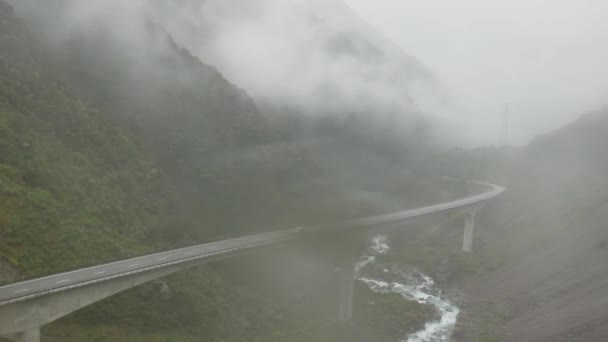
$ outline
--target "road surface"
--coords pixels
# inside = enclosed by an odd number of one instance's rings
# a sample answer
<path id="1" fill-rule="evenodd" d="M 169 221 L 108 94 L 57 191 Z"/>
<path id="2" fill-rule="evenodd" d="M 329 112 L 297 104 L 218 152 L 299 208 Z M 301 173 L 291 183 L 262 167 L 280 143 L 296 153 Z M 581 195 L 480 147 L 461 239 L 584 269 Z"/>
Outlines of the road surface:
<path id="1" fill-rule="evenodd" d="M 0 306 L 48 294 L 62 291 L 120 277 L 182 263 L 234 253 L 258 247 L 280 243 L 294 238 L 309 228 L 297 228 L 236 238 L 162 252 L 58 274 L 7 285 L 0 287 Z M 473 182 L 477 184 L 487 186 L 490 190 L 481 194 L 430 206 L 353 220 L 340 225 L 340 227 L 368 227 L 372 228 L 377 225 L 389 223 L 397 223 L 411 218 L 434 214 L 475 205 L 500 195 L 505 189 L 497 185 Z"/>

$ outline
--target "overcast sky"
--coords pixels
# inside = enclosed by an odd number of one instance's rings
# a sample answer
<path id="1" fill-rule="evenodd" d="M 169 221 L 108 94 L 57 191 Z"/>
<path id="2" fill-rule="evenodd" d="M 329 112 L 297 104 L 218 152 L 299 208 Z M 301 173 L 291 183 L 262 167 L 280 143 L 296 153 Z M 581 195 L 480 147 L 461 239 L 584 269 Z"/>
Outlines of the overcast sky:
<path id="1" fill-rule="evenodd" d="M 522 144 L 538 133 L 554 129 L 574 119 L 582 113 L 608 104 L 608 1 L 601 0 L 375 0 L 345 0 L 360 16 L 403 48 L 405 52 L 418 58 L 433 70 L 459 101 L 470 109 L 474 120 L 484 133 L 479 136 L 482 142 L 492 143 L 500 140 L 505 103 L 510 103 L 511 123 L 511 142 Z"/>

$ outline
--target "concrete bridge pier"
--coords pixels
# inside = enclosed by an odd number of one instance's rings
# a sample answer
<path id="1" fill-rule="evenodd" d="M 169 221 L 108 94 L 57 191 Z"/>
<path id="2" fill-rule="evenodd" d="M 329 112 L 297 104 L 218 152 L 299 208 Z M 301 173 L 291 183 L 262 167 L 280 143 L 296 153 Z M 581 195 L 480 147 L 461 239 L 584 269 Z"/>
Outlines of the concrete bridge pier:
<path id="1" fill-rule="evenodd" d="M 473 252 L 473 246 L 475 226 L 476 217 L 480 207 L 476 207 L 468 210 L 465 212 L 464 225 L 464 232 L 462 252 Z"/>
<path id="2" fill-rule="evenodd" d="M 353 302 L 354 290 L 355 264 L 354 260 L 350 265 L 343 265 L 339 277 L 339 295 L 338 314 L 338 321 L 343 322 L 349 321 L 352 317 L 353 311 Z"/>
<path id="3" fill-rule="evenodd" d="M 354 288 L 355 274 L 356 254 L 357 240 L 349 237 L 340 251 L 338 267 L 340 268 L 338 278 L 339 285 L 338 292 L 338 322 L 344 322 L 348 321 L 352 318 L 353 312 L 353 304 Z"/>

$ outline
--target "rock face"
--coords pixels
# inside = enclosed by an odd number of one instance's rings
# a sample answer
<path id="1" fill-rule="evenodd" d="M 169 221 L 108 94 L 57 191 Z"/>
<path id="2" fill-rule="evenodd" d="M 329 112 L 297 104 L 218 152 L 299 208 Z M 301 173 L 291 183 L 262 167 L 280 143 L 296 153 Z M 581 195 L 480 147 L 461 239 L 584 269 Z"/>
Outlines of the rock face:
<path id="1" fill-rule="evenodd" d="M 496 302 L 508 309 L 506 333 L 510 341 L 608 341 L 608 251 L 605 247 L 608 240 L 608 182 L 605 177 L 608 172 L 607 142 L 608 126 L 608 108 L 586 115 L 576 122 L 551 134 L 537 139 L 524 149 L 518 160 L 508 172 L 508 192 L 496 207 L 492 219 L 488 219 L 487 250 L 508 249 L 512 257 L 506 267 L 472 285 L 470 291 L 478 301 Z"/>

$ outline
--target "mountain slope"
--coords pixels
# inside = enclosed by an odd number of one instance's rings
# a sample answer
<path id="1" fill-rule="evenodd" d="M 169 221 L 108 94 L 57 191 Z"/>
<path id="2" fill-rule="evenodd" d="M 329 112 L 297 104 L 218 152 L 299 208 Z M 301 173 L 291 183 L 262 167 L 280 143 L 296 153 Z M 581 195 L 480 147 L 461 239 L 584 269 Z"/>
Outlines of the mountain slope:
<path id="1" fill-rule="evenodd" d="M 144 8 L 174 36 L 180 44 L 189 48 L 196 55 L 214 65 L 231 80 L 244 87 L 257 103 L 274 107 L 273 114 L 281 116 L 289 115 L 292 110 L 313 117 L 347 117 L 352 114 L 361 116 L 398 128 L 406 135 L 413 133 L 422 112 L 428 122 L 432 116 L 441 116 L 449 106 L 449 99 L 441 84 L 424 64 L 404 52 L 377 32 L 361 19 L 341 0 L 317 1 L 287 0 L 237 1 L 198 1 L 185 0 L 177 2 L 151 1 Z"/>
<path id="2" fill-rule="evenodd" d="M 204 2 L 184 0 L 177 3 L 151 2 L 145 8 L 174 35 L 179 42 L 216 66 L 231 79 L 242 85 L 256 97 L 270 97 L 277 101 L 320 109 L 345 106 L 353 108 L 366 103 L 377 110 L 391 108 L 404 113 L 415 110 L 416 102 L 413 92 L 415 83 L 426 83 L 440 87 L 433 75 L 421 62 L 404 53 L 354 14 L 346 4 L 339 0 L 321 1 L 309 1 L 293 0 L 283 1 L 271 0 L 234 2 L 209 0 Z M 293 80 L 288 84 L 278 83 L 286 74 Z M 246 63 L 241 58 L 244 52 L 247 56 Z"/>
<path id="3" fill-rule="evenodd" d="M 2 257 L 25 275 L 32 276 L 140 253 L 226 237 L 395 210 L 450 198 L 450 191 L 438 191 L 426 158 L 435 145 L 429 142 L 430 124 L 417 113 L 408 94 L 410 83 L 433 78 L 418 62 L 399 53 L 355 23 L 337 29 L 331 25 L 344 9 L 315 2 L 312 18 L 308 4 L 302 1 L 291 17 L 309 17 L 320 35 L 313 48 L 322 57 L 317 64 L 278 79 L 263 79 L 294 90 L 311 86 L 297 102 L 257 94 L 255 101 L 204 61 L 220 62 L 212 51 L 197 50 L 196 57 L 178 44 L 161 18 L 144 10 L 150 1 L 13 0 L 18 15 L 23 16 L 28 30 L 4 4 L 1 57 L 6 60 L 1 137 L 0 227 L 9 239 L 0 239 Z M 47 327 L 44 336 L 61 342 L 93 339 L 120 341 L 273 340 L 372 340 L 420 328 L 432 312 L 416 302 L 404 304 L 363 290 L 357 300 L 357 324 L 349 327 L 335 325 L 335 268 L 324 254 L 333 249 L 327 242 L 312 246 L 291 246 L 182 273 L 163 279 L 174 292 L 169 300 L 159 294 L 159 283 L 149 283 L 95 305 Z M 358 92 L 332 96 L 349 88 L 339 78 L 353 67 Z M 371 99 L 360 95 L 375 87 L 392 86 L 388 99 L 371 93 Z M 260 79 L 269 76 L 244 53 L 238 56 L 247 69 L 261 71 Z M 400 315 L 382 315 L 385 306 L 391 313 L 411 309 L 412 317 L 404 328 Z M 309 83 L 299 77 L 321 73 L 322 78 Z M 179 7 L 165 1 L 170 16 Z M 253 2 L 232 9 L 258 6 Z M 324 65 L 334 71 L 324 76 Z M 369 302 L 384 303 L 370 308 Z"/>
<path id="4" fill-rule="evenodd" d="M 291 212 L 305 201 L 311 202 L 315 189 L 297 193 L 288 187 L 320 176 L 318 168 L 303 148 L 293 141 L 289 133 L 273 125 L 258 109 L 245 92 L 226 81 L 216 69 L 204 63 L 176 44 L 163 28 L 140 12 L 132 13 L 124 3 L 108 12 L 103 9 L 89 11 L 90 3 L 67 1 L 53 1 L 59 9 L 25 1 L 16 3 L 41 42 L 56 74 L 64 79 L 73 91 L 133 127 L 160 166 L 160 172 L 165 175 L 171 203 L 185 214 L 177 217 L 188 218 L 171 224 L 177 228 L 175 233 L 160 232 L 163 239 L 178 239 L 182 242 L 263 230 L 291 224 L 305 216 L 297 213 L 277 218 L 276 212 Z M 87 20 L 74 21 L 76 13 Z"/>
<path id="5" fill-rule="evenodd" d="M 145 240 L 146 230 L 155 225 L 151 218 L 162 200 L 154 193 L 158 192 L 158 178 L 154 175 L 152 163 L 129 129 L 108 118 L 70 93 L 64 86 L 47 73 L 23 23 L 14 16 L 10 7 L 2 1 L 0 28 L 0 150 L 0 224 L 3 246 L 0 250 L 0 255 L 27 275 L 46 273 L 117 257 L 146 250 L 137 240 Z"/>
<path id="6" fill-rule="evenodd" d="M 0 1 L 0 264 L 9 263 L 22 276 L 37 276 L 85 265 L 98 263 L 171 246 L 172 241 L 156 237 L 158 231 L 171 233 L 173 215 L 188 221 L 187 211 L 170 203 L 171 184 L 148 149 L 139 143 L 142 138 L 126 125 L 124 120 L 104 114 L 77 96 L 54 75 L 40 46 L 7 4 Z M 253 331 L 245 322 L 253 321 L 256 329 L 263 332 L 275 323 L 276 308 L 254 289 L 234 287 L 213 269 L 200 268 L 165 279 L 174 291 L 171 300 L 163 299 L 154 283 L 147 284 L 93 306 L 45 328 L 43 332 L 45 339 L 63 341 L 80 341 L 92 338 L 138 341 L 167 340 L 195 341 L 204 338 L 237 338 Z M 0 279 L 3 283 L 14 280 L 13 273 L 5 273 L 2 265 Z M 178 232 L 179 242 L 189 238 Z"/>
<path id="7" fill-rule="evenodd" d="M 130 32 L 139 46 L 92 16 L 89 29 L 79 28 L 67 35 L 56 35 L 65 22 L 51 6 L 48 12 L 28 12 L 26 1 L 16 2 L 30 29 L 0 0 L 0 236 L 0 261 L 24 276 L 34 276 L 203 240 L 318 221 L 327 218 L 361 216 L 370 210 L 368 203 L 376 203 L 380 192 L 371 190 L 372 197 L 361 200 L 344 195 L 355 181 L 340 182 L 322 172 L 301 141 L 294 141 L 285 125 L 267 121 L 248 97 L 213 69 L 177 46 L 157 24 L 145 19 L 116 23 L 119 33 Z M 174 291 L 169 300 L 159 293 L 159 283 L 148 283 L 80 311 L 43 329 L 44 338 L 53 341 L 81 341 L 90 339 L 128 341 L 269 340 L 332 340 L 383 335 L 385 328 L 402 329 L 401 321 L 343 330 L 335 325 L 335 270 L 325 259 L 320 271 L 307 264 L 319 257 L 309 245 L 306 251 L 273 250 L 258 263 L 255 256 L 183 272 L 162 280 Z M 424 314 L 407 327 L 416 331 L 431 311 L 416 303 L 408 303 L 414 312 Z M 363 292 L 358 305 L 365 307 L 370 300 L 383 300 L 368 292 Z M 361 311 L 360 322 L 370 322 L 365 310 Z M 391 166 L 393 180 L 403 170 Z M 63 1 L 51 1 L 38 4 L 60 6 Z M 2 283 L 15 279 L 2 272 Z M 381 156 L 374 161 L 386 162 Z"/>
<path id="8" fill-rule="evenodd" d="M 492 253 L 498 250 L 506 250 L 511 256 L 508 264 L 495 273 L 473 284 L 470 292 L 478 294 L 476 300 L 494 302 L 509 309 L 504 330 L 510 341 L 598 341 L 608 338 L 607 322 L 608 292 L 608 230 L 606 224 L 608 217 L 608 160 L 605 153 L 608 144 L 605 137 L 608 132 L 608 108 L 586 115 L 577 121 L 549 135 L 538 138 L 523 150 L 516 162 L 507 170 L 509 191 L 486 222 L 493 229 L 483 234 L 486 242 L 485 252 Z"/>
<path id="9" fill-rule="evenodd" d="M 5 2 L 0 0 L 0 268 L 1 283 L 17 280 L 17 276 L 38 276 L 89 264 L 94 264 L 161 248 L 169 248 L 174 241 L 182 242 L 189 238 L 183 231 L 172 232 L 174 216 L 184 220 L 192 220 L 187 211 L 169 201 L 172 195 L 171 179 L 156 160 L 136 128 L 129 127 L 123 118 L 103 113 L 69 89 L 57 76 L 42 47 Z M 171 299 L 163 298 L 156 283 L 149 283 L 94 305 L 44 328 L 43 338 L 50 341 L 80 341 L 92 339 L 122 341 L 190 341 L 226 339 L 243 340 L 255 335 L 267 336 L 279 326 L 277 317 L 288 303 L 276 304 L 268 299 L 252 278 L 247 286 L 233 285 L 223 269 L 229 269 L 235 265 L 225 264 L 210 268 L 199 268 L 163 279 L 172 289 Z M 285 299 L 275 294 L 274 300 Z M 176 235 L 174 240 L 163 238 Z"/>
<path id="10" fill-rule="evenodd" d="M 369 31 L 339 1 L 330 7 L 322 2 L 307 4 L 254 2 L 241 4 L 181 1 L 177 3 L 157 1 L 91 3 L 71 0 L 53 0 L 60 10 L 25 0 L 16 3 L 47 47 L 55 69 L 75 91 L 119 118 L 126 118 L 141 134 L 171 183 L 171 201 L 177 207 L 190 209 L 187 216 L 200 219 L 176 223 L 180 232 L 168 238 L 177 239 L 180 233 L 198 239 L 218 235 L 229 235 L 287 225 L 313 223 L 320 219 L 364 215 L 363 207 L 392 210 L 404 202 L 389 197 L 385 205 L 378 205 L 373 197 L 380 197 L 379 179 L 368 175 L 383 173 L 385 178 L 414 188 L 418 197 L 429 184 L 419 179 L 429 171 L 416 169 L 433 143 L 428 143 L 433 131 L 429 123 L 406 104 L 409 82 L 434 81 L 431 74 L 421 65 Z M 230 72 L 217 48 L 199 49 L 200 45 L 186 45 L 197 50 L 198 59 L 177 45 L 172 37 L 186 29 L 204 41 L 214 35 L 239 18 L 252 25 L 263 20 L 270 5 L 291 9 L 296 16 L 320 16 L 322 22 L 311 50 L 325 56 L 307 69 L 292 70 L 297 74 L 284 73 L 281 65 L 292 62 L 277 57 L 272 67 L 265 66 L 249 52 L 231 54 L 223 57 L 238 58 L 242 68 L 260 73 L 256 79 L 261 82 L 271 81 L 274 88 L 290 89 L 305 97 L 312 94 L 304 90 L 314 88 L 315 100 L 303 98 L 292 103 L 281 96 L 256 96 L 257 105 L 242 91 L 229 84 L 214 68 L 202 62 L 210 60 L 223 72 Z M 389 98 L 374 96 L 374 100 L 364 104 L 354 100 L 364 98 L 351 92 L 346 99 L 319 99 L 317 95 L 327 96 L 323 84 L 335 83 L 347 93 L 351 87 L 335 73 L 322 74 L 312 84 L 300 77 L 339 67 L 343 59 L 356 61 L 355 70 L 368 65 L 379 78 L 375 81 L 357 80 L 365 89 L 391 87 Z M 343 33 L 368 48 L 345 50 L 343 58 L 326 49 L 334 37 Z M 195 22 L 185 20 L 176 28 L 185 10 L 202 20 Z M 299 20 L 281 23 L 288 32 L 304 24 Z M 366 56 L 369 49 L 378 50 L 379 60 L 370 62 Z M 294 44 L 284 47 L 298 52 L 303 48 L 297 34 Z M 397 68 L 399 81 L 391 80 L 390 68 Z M 256 93 L 257 87 L 245 82 L 248 92 Z M 303 29 L 308 39 L 312 39 L 307 24 Z M 313 101 L 316 113 L 310 116 Z M 205 22 L 217 14 L 212 24 Z M 231 46 L 242 46 L 235 40 Z"/>

